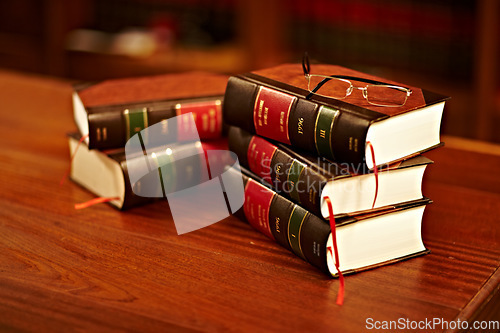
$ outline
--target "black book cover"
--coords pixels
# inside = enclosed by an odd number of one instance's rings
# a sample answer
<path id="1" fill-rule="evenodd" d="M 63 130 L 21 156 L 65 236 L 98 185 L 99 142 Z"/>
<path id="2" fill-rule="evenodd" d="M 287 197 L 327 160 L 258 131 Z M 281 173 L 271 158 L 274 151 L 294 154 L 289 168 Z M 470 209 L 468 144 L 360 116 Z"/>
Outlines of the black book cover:
<path id="1" fill-rule="evenodd" d="M 331 181 L 363 174 L 372 173 L 366 166 L 360 166 L 354 169 L 348 163 L 335 163 L 324 158 L 293 149 L 283 144 L 251 134 L 238 127 L 230 127 L 228 137 L 229 149 L 237 155 L 241 165 L 247 168 L 264 182 L 270 185 L 272 189 L 315 214 L 321 217 L 321 193 L 326 184 Z M 429 159 L 423 156 L 418 156 L 381 168 L 380 173 L 390 170 L 407 168 L 432 163 Z"/>
<path id="2" fill-rule="evenodd" d="M 314 95 L 308 99 L 307 84 L 299 64 L 285 64 L 275 67 L 230 77 L 226 89 L 223 110 L 224 119 L 228 124 L 242 128 L 250 133 L 257 134 L 311 153 L 323 156 L 335 161 L 361 164 L 365 164 L 365 148 L 368 129 L 372 124 L 399 115 L 445 101 L 448 97 L 415 87 L 407 87 L 413 90 L 403 107 L 383 107 L 371 105 L 363 98 L 359 96 L 343 100 Z M 346 75 L 368 79 L 383 80 L 369 75 L 333 65 L 315 65 L 317 72 L 327 75 Z M 383 82 L 394 83 L 385 79 Z M 416 153 L 421 150 L 409 153 Z"/>

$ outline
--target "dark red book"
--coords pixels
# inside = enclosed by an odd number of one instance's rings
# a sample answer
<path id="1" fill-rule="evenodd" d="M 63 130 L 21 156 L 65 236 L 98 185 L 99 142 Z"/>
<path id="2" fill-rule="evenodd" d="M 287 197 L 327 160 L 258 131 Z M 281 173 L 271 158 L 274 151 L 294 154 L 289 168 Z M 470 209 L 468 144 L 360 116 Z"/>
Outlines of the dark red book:
<path id="1" fill-rule="evenodd" d="M 349 76 L 404 87 L 411 91 L 403 106 L 393 107 L 371 105 L 363 96 L 362 92 L 356 89 L 343 100 L 316 95 L 309 96 L 308 83 L 300 64 L 285 64 L 279 66 L 230 77 L 226 89 L 223 108 L 224 119 L 228 124 L 240 127 L 247 131 L 335 161 L 356 164 L 367 164 L 370 169 L 374 166 L 370 146 L 366 143 L 370 142 L 374 152 L 376 164 L 383 165 L 432 148 L 440 144 L 440 127 L 443 110 L 448 97 L 422 89 L 390 81 L 338 66 L 330 65 L 313 65 L 311 69 L 312 74 Z M 364 88 L 367 84 L 350 79 L 354 87 Z"/>
<path id="2" fill-rule="evenodd" d="M 74 117 L 78 128 L 82 136 L 88 134 L 86 141 L 90 149 L 109 149 L 123 147 L 129 138 L 136 133 L 149 126 L 189 112 L 193 113 L 194 119 L 201 139 L 210 139 L 220 137 L 223 129 L 222 110 L 222 104 L 225 87 L 227 83 L 227 76 L 223 75 L 201 72 L 182 73 L 109 80 L 98 83 L 77 85 L 73 95 Z"/>

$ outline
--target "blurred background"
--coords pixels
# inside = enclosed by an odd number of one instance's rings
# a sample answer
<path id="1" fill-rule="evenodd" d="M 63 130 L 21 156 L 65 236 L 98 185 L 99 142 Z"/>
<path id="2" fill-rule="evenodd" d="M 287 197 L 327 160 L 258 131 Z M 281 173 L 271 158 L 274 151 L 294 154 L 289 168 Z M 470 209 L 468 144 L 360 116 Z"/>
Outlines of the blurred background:
<path id="1" fill-rule="evenodd" d="M 285 62 L 299 62 L 305 50 L 317 61 L 341 65 L 452 96 L 445 112 L 442 133 L 500 143 L 500 94 L 498 78 L 498 61 L 500 1 L 492 0 L 203 0 L 0 0 L 0 68 L 60 77 L 75 80 L 93 80 L 194 70 L 204 70 L 233 74 L 271 66 Z"/>

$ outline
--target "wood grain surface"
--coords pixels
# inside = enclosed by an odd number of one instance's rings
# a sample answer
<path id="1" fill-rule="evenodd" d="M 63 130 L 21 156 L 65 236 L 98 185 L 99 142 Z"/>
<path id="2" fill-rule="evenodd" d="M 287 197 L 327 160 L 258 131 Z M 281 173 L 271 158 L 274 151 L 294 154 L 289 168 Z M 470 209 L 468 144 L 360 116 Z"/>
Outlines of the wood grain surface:
<path id="1" fill-rule="evenodd" d="M 96 205 L 83 210 L 75 210 L 73 205 L 93 198 L 92 194 L 68 180 L 60 187 L 59 182 L 69 165 L 69 153 L 65 134 L 76 129 L 72 116 L 70 82 L 0 70 L 0 331 L 130 331 L 145 332 L 172 331 L 245 332 L 249 331 L 326 332 L 367 332 L 367 320 L 382 321 L 405 319 L 416 322 L 438 318 L 445 320 L 499 320 L 500 246 L 500 155 L 461 149 L 457 146 L 446 146 L 426 154 L 436 162 L 428 168 L 424 182 L 424 194 L 435 201 L 425 210 L 423 231 L 424 241 L 432 254 L 407 261 L 346 277 L 346 293 L 344 306 L 335 305 L 339 280 L 331 279 L 233 216 L 199 231 L 177 236 L 166 201 L 121 212 L 105 204 Z"/>

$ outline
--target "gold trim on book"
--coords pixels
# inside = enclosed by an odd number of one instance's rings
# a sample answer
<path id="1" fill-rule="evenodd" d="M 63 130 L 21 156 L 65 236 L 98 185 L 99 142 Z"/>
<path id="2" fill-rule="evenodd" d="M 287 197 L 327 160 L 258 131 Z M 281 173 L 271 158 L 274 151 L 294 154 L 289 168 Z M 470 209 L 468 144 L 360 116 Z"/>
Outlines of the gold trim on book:
<path id="1" fill-rule="evenodd" d="M 306 167 L 306 165 L 298 160 L 294 158 L 288 170 L 287 177 L 287 181 L 291 186 L 289 193 L 290 197 L 295 200 L 300 204 L 301 204 L 300 197 L 297 186 L 300 179 L 300 177 L 304 171 Z M 295 169 L 296 168 L 300 168 L 300 172 L 298 174 L 294 173 Z M 290 179 L 291 174 L 293 177 L 293 179 Z"/>
<path id="2" fill-rule="evenodd" d="M 254 125 L 254 126 L 257 130 L 258 125 L 256 122 L 256 116 L 255 118 L 256 113 L 256 109 L 257 111 L 259 106 L 260 100 L 260 96 L 263 89 L 263 86 L 260 86 L 258 89 L 257 95 L 256 95 L 253 108 L 252 117 L 252 121 Z"/>
<path id="3" fill-rule="evenodd" d="M 303 257 L 306 261 L 307 260 L 303 252 L 301 245 L 301 238 L 302 230 L 301 232 L 304 222 L 304 221 L 309 214 L 310 213 L 306 211 L 304 215 L 301 220 L 298 235 L 298 241 L 299 249 L 301 253 L 302 259 Z"/>
<path id="4" fill-rule="evenodd" d="M 317 152 L 320 150 L 318 150 L 317 139 L 316 133 L 317 131 L 317 127 L 319 119 L 319 115 L 320 115 L 321 108 L 319 107 L 318 109 L 317 116 L 315 120 L 314 131 L 314 141 Z"/>
<path id="5" fill-rule="evenodd" d="M 303 252 L 301 245 L 301 232 L 302 226 L 306 217 L 309 213 L 301 207 L 297 205 L 295 205 L 290 215 L 288 223 L 287 234 L 289 243 L 293 253 L 294 253 L 305 260 L 307 260 Z M 298 222 L 299 224 L 295 234 L 291 234 L 290 229 L 292 225 L 292 221 L 293 219 L 296 223 L 293 224 L 294 228 Z M 299 217 L 302 215 L 299 223 L 296 218 Z M 292 236 L 294 240 L 292 243 Z"/>
<path id="6" fill-rule="evenodd" d="M 293 248 L 290 237 L 290 223 L 294 212 L 297 207 L 296 205 L 295 205 L 292 211 L 289 216 L 287 227 L 287 237 L 290 247 L 292 250 L 293 252 Z"/>
<path id="7" fill-rule="evenodd" d="M 130 127 L 129 112 L 130 112 L 129 109 L 125 109 L 123 112 L 124 118 L 125 118 L 126 126 L 126 135 L 128 141 L 130 131 Z"/>
<path id="8" fill-rule="evenodd" d="M 332 139 L 333 128 L 334 124 L 340 113 L 338 110 L 335 110 L 335 112 L 334 116 L 331 121 L 330 127 L 329 140 L 329 145 L 332 156 L 332 157 L 335 161 L 335 157 L 333 152 Z"/>
<path id="9" fill-rule="evenodd" d="M 147 111 L 148 113 L 148 108 L 144 107 L 143 110 L 143 114 L 144 128 L 147 128 L 149 126 L 148 123 L 148 116 Z"/>
<path id="10" fill-rule="evenodd" d="M 142 109 L 143 115 L 143 129 L 145 129 L 149 126 L 148 121 L 148 109 L 149 108 L 145 107 Z M 144 144 L 149 144 L 149 132 L 147 131 L 142 132 L 146 134 L 146 136 L 142 139 L 145 141 Z M 140 130 L 136 132 L 140 133 Z"/>

